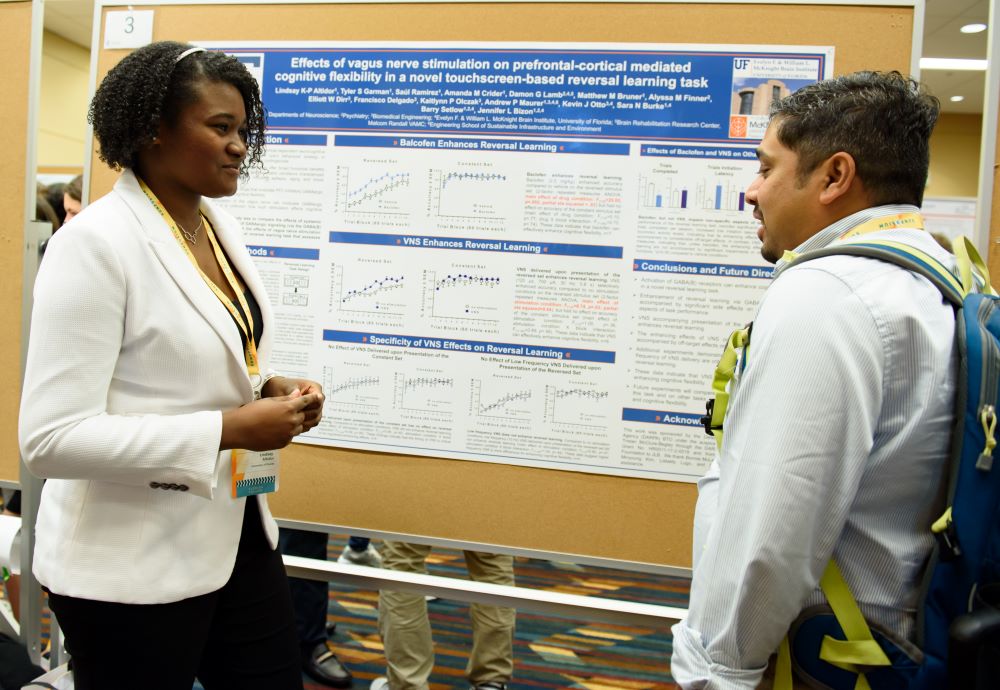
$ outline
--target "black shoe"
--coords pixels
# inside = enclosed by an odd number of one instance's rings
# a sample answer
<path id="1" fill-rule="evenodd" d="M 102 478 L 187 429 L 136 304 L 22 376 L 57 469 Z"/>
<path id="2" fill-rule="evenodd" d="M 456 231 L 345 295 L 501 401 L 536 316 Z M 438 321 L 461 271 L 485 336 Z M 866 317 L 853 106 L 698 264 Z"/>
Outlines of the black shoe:
<path id="1" fill-rule="evenodd" d="M 303 669 L 308 676 L 320 683 L 335 688 L 349 688 L 352 683 L 352 675 L 337 658 L 328 641 L 324 641 L 316 646 L 303 658 Z"/>

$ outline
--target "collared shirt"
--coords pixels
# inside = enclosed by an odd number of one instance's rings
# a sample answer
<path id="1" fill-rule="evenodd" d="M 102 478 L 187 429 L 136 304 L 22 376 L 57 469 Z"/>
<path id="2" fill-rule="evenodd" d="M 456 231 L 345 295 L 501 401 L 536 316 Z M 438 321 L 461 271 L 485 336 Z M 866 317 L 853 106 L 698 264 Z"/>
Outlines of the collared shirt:
<path id="1" fill-rule="evenodd" d="M 801 610 L 825 600 L 816 583 L 833 555 L 867 618 L 912 641 L 920 577 L 933 544 L 929 526 L 944 507 L 944 473 L 952 424 L 956 369 L 953 310 L 926 279 L 884 261 L 850 256 L 831 256 L 795 265 L 779 262 L 775 280 L 764 295 L 755 320 L 745 367 L 733 381 L 721 452 L 700 484 L 695 519 L 694 569 L 688 618 L 674 627 L 672 674 L 681 687 L 728 690 L 756 688 L 768 660 Z M 884 206 L 858 212 L 818 232 L 795 251 L 801 252 L 827 246 L 849 229 L 875 217 L 918 210 L 909 206 Z M 914 245 L 953 268 L 955 260 L 927 233 L 913 228 L 874 232 L 865 239 L 890 239 Z"/>

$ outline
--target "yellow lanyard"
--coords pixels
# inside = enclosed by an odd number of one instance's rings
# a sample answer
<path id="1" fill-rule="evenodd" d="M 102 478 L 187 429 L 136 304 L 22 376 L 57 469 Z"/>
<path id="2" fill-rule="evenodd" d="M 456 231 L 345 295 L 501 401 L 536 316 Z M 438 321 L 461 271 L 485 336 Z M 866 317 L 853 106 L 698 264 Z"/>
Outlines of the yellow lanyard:
<path id="1" fill-rule="evenodd" d="M 244 353 L 248 373 L 256 386 L 260 378 L 260 372 L 256 346 L 253 333 L 253 318 L 243 292 L 229 263 L 217 240 L 211 223 L 205 218 L 206 233 L 223 274 L 238 300 L 244 314 L 240 312 L 228 297 L 202 270 L 176 223 L 143 180 L 139 179 L 140 187 L 171 230 L 176 240 L 207 285 L 229 312 L 246 338 Z"/>
<path id="2" fill-rule="evenodd" d="M 850 229 L 840 236 L 837 240 L 843 240 L 873 232 L 903 228 L 909 228 L 922 230 L 924 225 L 922 216 L 918 213 L 907 212 L 889 216 L 872 219 Z"/>
<path id="3" fill-rule="evenodd" d="M 918 213 L 907 212 L 893 215 L 875 218 L 867 221 L 846 231 L 837 238 L 837 242 L 854 238 L 866 234 L 880 231 L 904 228 L 923 230 L 924 225 L 922 216 Z M 800 254 L 787 249 L 782 256 L 782 260 L 788 263 L 793 262 Z"/>

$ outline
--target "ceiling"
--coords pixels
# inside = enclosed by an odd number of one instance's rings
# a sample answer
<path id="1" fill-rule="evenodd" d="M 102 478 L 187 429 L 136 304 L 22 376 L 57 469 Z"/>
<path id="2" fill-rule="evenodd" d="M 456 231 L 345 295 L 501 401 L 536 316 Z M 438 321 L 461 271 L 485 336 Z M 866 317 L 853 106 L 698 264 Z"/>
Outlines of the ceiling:
<path id="1" fill-rule="evenodd" d="M 987 23 L 989 11 L 989 0 L 926 0 L 922 57 L 985 59 L 987 55 L 987 31 L 976 34 L 963 34 L 958 30 L 961 26 L 972 23 Z M 940 98 L 945 112 L 964 113 L 981 113 L 983 109 L 985 84 L 985 72 L 962 71 L 922 70 L 921 78 L 931 92 Z M 959 103 L 952 103 L 949 98 L 956 95 L 964 96 L 965 100 Z"/>
<path id="2" fill-rule="evenodd" d="M 987 33 L 963 34 L 958 30 L 963 25 L 976 22 L 987 23 L 990 0 L 926 0 L 923 57 L 970 58 L 985 59 L 987 52 Z M 960 113 L 981 113 L 983 108 L 983 93 L 985 86 L 985 72 L 924 70 L 922 76 L 930 91 L 940 98 L 945 112 Z M 45 0 L 45 13 L 44 24 L 46 29 L 84 47 L 89 47 L 91 42 L 94 0 Z M 948 99 L 957 95 L 965 96 L 965 101 L 954 103 Z"/>

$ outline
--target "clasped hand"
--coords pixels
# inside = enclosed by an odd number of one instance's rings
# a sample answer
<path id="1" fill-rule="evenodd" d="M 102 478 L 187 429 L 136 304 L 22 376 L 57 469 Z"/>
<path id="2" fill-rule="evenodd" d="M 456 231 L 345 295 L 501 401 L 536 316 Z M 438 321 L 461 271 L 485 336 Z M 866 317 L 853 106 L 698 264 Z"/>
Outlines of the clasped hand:
<path id="1" fill-rule="evenodd" d="M 223 413 L 223 427 L 220 449 L 240 448 L 257 451 L 277 449 L 285 447 L 298 435 L 315 427 L 321 420 L 325 397 L 320 384 L 309 380 L 272 377 L 263 387 L 260 399 Z"/>

